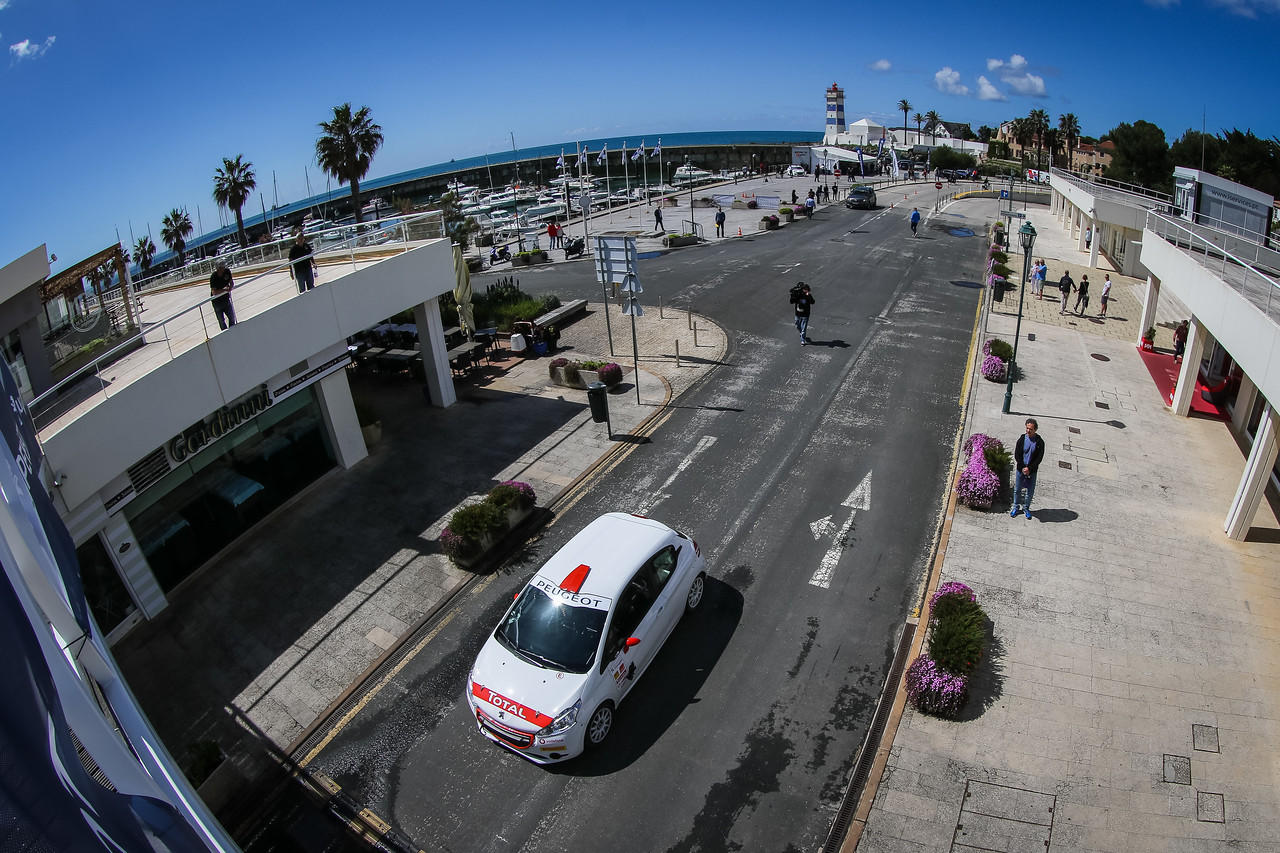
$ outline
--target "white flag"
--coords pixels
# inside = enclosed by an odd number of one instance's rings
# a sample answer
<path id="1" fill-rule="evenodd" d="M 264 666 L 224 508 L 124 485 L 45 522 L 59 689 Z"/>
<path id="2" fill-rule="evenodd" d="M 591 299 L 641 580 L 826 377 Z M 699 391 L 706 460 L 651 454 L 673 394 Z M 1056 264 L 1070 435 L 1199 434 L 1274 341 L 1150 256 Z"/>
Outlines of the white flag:
<path id="1" fill-rule="evenodd" d="M 597 158 L 596 163 L 597 166 L 601 165 L 605 162 L 607 155 L 607 143 L 602 146 L 601 151 Z"/>
<path id="2" fill-rule="evenodd" d="M 644 148 L 643 144 L 635 150 L 631 156 L 631 160 L 634 161 L 639 159 L 644 156 Z"/>
<path id="3" fill-rule="evenodd" d="M 563 152 L 558 159 L 556 163 L 556 169 L 564 169 L 564 161 Z"/>
<path id="4" fill-rule="evenodd" d="M 661 140 L 659 137 L 658 143 L 652 151 L 650 156 L 659 156 L 661 152 Z"/>
<path id="5" fill-rule="evenodd" d="M 891 148 L 891 153 L 893 173 L 894 177 L 899 177 L 899 168 L 898 159 L 896 154 L 896 150 Z"/>
<path id="6" fill-rule="evenodd" d="M 585 145 L 577 152 L 577 159 L 575 163 L 575 167 L 578 167 L 582 165 L 583 160 L 587 153 Z"/>

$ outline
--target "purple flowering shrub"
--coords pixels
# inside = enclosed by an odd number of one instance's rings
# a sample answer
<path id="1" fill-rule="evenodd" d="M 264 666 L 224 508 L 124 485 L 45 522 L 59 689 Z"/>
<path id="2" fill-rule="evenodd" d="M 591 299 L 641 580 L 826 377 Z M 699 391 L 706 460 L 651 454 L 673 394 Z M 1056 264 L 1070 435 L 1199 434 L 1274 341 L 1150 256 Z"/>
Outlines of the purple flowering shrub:
<path id="1" fill-rule="evenodd" d="M 442 532 L 439 540 L 441 548 L 445 555 L 451 559 L 468 556 L 475 551 L 478 546 L 470 540 L 455 533 L 447 527 Z"/>
<path id="2" fill-rule="evenodd" d="M 950 581 L 940 585 L 930 599 L 930 613 L 936 613 L 940 601 L 949 596 L 958 596 L 968 601 L 977 602 L 977 597 L 973 590 L 965 584 L 955 581 Z"/>
<path id="3" fill-rule="evenodd" d="M 989 354 L 984 356 L 981 367 L 981 371 L 984 378 L 994 382 L 998 382 L 1003 381 L 1006 377 L 1006 367 L 1005 362 L 996 355 Z"/>
<path id="4" fill-rule="evenodd" d="M 1003 452 L 1003 445 L 999 440 L 981 433 L 975 433 L 964 442 L 963 449 L 967 457 L 967 464 L 959 479 L 956 489 L 960 502 L 969 507 L 989 507 L 999 494 L 1002 486 L 1000 478 L 990 465 L 988 458 L 988 451 Z"/>
<path id="5" fill-rule="evenodd" d="M 907 697 L 912 706 L 923 713 L 950 718 L 955 717 L 966 703 L 968 696 L 968 678 L 947 672 L 928 656 L 921 655 L 909 667 L 906 674 Z"/>
<path id="6" fill-rule="evenodd" d="M 510 480 L 494 486 L 481 502 L 466 506 L 453 513 L 439 538 L 440 547 L 444 554 L 454 561 L 469 559 L 479 554 L 484 544 L 498 541 L 508 531 L 508 511 L 516 509 L 528 509 L 534 506 L 536 499 L 535 491 L 528 483 Z"/>
<path id="7" fill-rule="evenodd" d="M 618 364 L 611 362 L 605 364 L 598 369 L 597 373 L 600 381 L 610 387 L 614 386 L 621 382 L 623 376 L 622 369 Z"/>

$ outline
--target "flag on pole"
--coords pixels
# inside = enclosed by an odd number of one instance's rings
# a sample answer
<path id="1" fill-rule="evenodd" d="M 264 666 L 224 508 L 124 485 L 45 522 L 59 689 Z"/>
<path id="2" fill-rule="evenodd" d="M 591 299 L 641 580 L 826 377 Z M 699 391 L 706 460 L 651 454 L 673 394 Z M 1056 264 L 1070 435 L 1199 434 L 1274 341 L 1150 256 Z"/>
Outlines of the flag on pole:
<path id="1" fill-rule="evenodd" d="M 862 149 L 863 148 L 859 147 L 855 150 L 857 151 L 859 167 L 860 176 L 865 176 L 865 171 L 863 161 L 863 154 Z"/>
<path id="2" fill-rule="evenodd" d="M 642 139 L 642 144 L 632 153 L 631 160 L 633 161 L 637 160 L 644 156 L 644 144 Z"/>
<path id="3" fill-rule="evenodd" d="M 601 151 L 597 158 L 596 163 L 597 166 L 604 164 L 607 157 L 607 142 L 602 147 Z"/>
<path id="4" fill-rule="evenodd" d="M 659 138 L 657 144 L 651 153 L 651 156 L 659 156 L 661 152 L 661 138 Z"/>
<path id="5" fill-rule="evenodd" d="M 556 162 L 556 169 L 563 169 L 565 164 L 564 161 L 563 151 Z"/>
<path id="6" fill-rule="evenodd" d="M 899 176 L 899 168 L 898 159 L 896 153 L 896 149 L 891 148 L 891 153 L 893 173 L 895 178 Z"/>
<path id="7" fill-rule="evenodd" d="M 575 167 L 580 167 L 582 164 L 584 159 L 587 155 L 587 150 L 584 144 L 577 152 L 577 159 L 575 163 Z"/>

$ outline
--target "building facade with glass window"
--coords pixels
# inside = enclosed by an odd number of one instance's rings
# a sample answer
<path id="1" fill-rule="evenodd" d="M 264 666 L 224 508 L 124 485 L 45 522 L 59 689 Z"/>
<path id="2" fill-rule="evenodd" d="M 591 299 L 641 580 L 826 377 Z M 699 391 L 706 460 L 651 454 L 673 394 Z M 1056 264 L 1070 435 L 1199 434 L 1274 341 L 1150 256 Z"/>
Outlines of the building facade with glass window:
<path id="1" fill-rule="evenodd" d="M 277 299 L 266 280 L 256 297 L 265 305 L 224 331 L 216 330 L 183 352 L 149 323 L 139 347 L 83 381 L 53 388 L 66 399 L 42 409 L 43 394 L 32 407 L 51 491 L 76 545 L 86 596 L 100 629 L 114 641 L 142 620 L 156 617 L 176 593 L 215 556 L 325 474 L 352 467 L 367 455 L 348 381 L 348 337 L 411 308 L 417 321 L 422 366 L 431 403 L 445 407 L 455 402 L 437 299 L 455 286 L 453 255 L 448 240 L 428 240 L 402 253 L 327 271 L 319 286 L 300 295 L 286 277 Z M 49 270 L 41 246 L 38 261 L 0 270 L 0 290 L 28 292 Z M 12 309 L 20 314 L 38 330 L 39 302 Z M 40 336 L 18 335 L 24 348 L 40 346 Z M 202 281 L 191 284 L 207 297 L 208 286 Z M 10 283 L 33 278 L 23 289 Z M 12 317 L 0 331 L 12 333 Z"/>

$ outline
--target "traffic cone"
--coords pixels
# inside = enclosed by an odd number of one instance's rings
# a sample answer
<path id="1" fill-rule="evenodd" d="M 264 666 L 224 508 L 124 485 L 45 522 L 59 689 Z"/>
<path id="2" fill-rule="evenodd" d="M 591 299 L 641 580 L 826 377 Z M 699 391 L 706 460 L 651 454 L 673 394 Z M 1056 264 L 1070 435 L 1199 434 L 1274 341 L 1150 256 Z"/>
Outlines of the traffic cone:
<path id="1" fill-rule="evenodd" d="M 741 227 L 738 227 L 738 231 L 737 235 L 738 237 L 742 237 L 742 231 Z"/>

